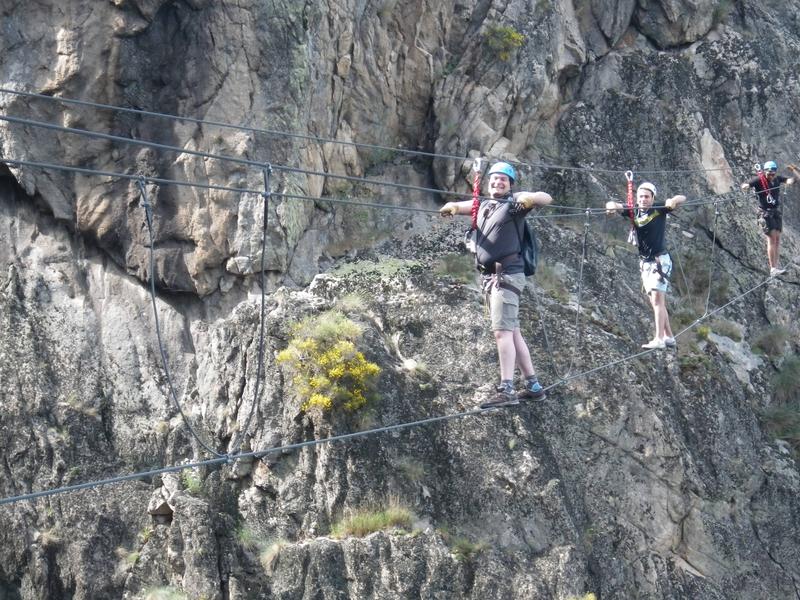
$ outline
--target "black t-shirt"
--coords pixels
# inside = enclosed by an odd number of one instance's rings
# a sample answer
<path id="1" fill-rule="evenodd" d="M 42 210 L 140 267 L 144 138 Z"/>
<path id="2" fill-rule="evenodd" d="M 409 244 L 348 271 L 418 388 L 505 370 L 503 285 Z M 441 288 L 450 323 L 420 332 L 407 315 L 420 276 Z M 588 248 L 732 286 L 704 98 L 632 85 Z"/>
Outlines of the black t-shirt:
<path id="1" fill-rule="evenodd" d="M 477 250 L 476 255 L 478 263 L 493 272 L 495 262 L 503 262 L 503 271 L 509 273 L 522 273 L 524 269 L 524 263 L 520 253 L 524 218 L 530 211 L 517 202 L 510 201 L 512 197 L 508 196 L 501 201 L 491 200 L 483 200 L 480 205 L 478 216 L 478 233 L 476 241 Z"/>
<path id="2" fill-rule="evenodd" d="M 641 258 L 647 260 L 652 260 L 658 255 L 666 252 L 665 240 L 666 222 L 666 215 L 673 210 L 663 204 L 654 203 L 649 210 L 634 209 L 634 223 L 636 230 L 639 253 Z M 630 219 L 629 213 L 626 208 L 622 213 L 623 218 Z"/>
<path id="3" fill-rule="evenodd" d="M 787 178 L 783 176 L 777 175 L 771 181 L 767 180 L 768 185 L 766 189 L 762 184 L 760 178 L 756 178 L 749 182 L 749 186 L 755 190 L 761 209 L 766 210 L 775 209 L 779 207 L 780 185 L 786 182 Z"/>

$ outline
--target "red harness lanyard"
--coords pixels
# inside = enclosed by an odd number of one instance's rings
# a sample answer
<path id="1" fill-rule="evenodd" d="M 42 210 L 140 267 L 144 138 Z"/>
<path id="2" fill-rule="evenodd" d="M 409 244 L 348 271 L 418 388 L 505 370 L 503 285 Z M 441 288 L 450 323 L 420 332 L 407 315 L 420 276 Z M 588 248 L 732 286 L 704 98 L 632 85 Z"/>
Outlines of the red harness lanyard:
<path id="1" fill-rule="evenodd" d="M 482 167 L 482 158 L 477 158 L 474 162 L 473 167 L 474 175 L 472 195 L 473 202 L 471 209 L 471 219 L 472 217 L 471 229 L 473 230 L 477 229 L 478 221 L 477 222 L 480 203 L 480 186 Z"/>
<path id="2" fill-rule="evenodd" d="M 760 164 L 756 164 L 755 167 L 757 171 L 757 175 L 765 194 L 769 197 L 766 201 L 768 205 L 770 203 L 769 199 L 772 199 L 772 196 L 769 183 Z"/>
<path id="3" fill-rule="evenodd" d="M 625 176 L 627 180 L 627 197 L 626 208 L 631 222 L 631 226 L 628 238 L 628 242 L 634 245 L 637 245 L 635 224 L 634 217 L 634 203 L 633 180 L 633 174 L 630 170 L 625 172 Z"/>

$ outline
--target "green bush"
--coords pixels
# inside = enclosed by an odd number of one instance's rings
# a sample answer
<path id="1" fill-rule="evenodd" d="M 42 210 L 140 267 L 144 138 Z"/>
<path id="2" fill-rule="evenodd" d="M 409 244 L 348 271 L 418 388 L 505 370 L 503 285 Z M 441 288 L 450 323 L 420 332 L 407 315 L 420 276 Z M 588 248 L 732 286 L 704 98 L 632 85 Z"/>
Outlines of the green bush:
<path id="1" fill-rule="evenodd" d="M 675 287 L 680 296 L 692 304 L 692 308 L 700 314 L 704 313 L 706 298 L 709 294 L 709 284 L 710 286 L 710 303 L 713 305 L 723 303 L 729 295 L 730 279 L 729 275 L 723 271 L 715 271 L 709 280 L 709 257 L 707 253 L 701 252 L 688 252 L 684 254 L 676 252 L 673 257 L 676 265 L 669 282 Z"/>
<path id="2" fill-rule="evenodd" d="M 402 155 L 400 151 L 388 148 L 373 148 L 363 152 L 362 164 L 364 165 L 364 170 L 367 171 L 374 167 L 394 161 L 397 157 Z"/>
<path id="3" fill-rule="evenodd" d="M 438 276 L 449 277 L 461 283 L 467 284 L 475 281 L 476 273 L 475 262 L 471 255 L 467 255 L 456 253 L 449 253 L 444 255 L 436 261 L 434 271 Z"/>
<path id="4" fill-rule="evenodd" d="M 196 496 L 202 494 L 202 481 L 200 477 L 188 469 L 186 469 L 181 472 L 181 480 L 186 490 L 191 494 Z"/>
<path id="5" fill-rule="evenodd" d="M 373 532 L 397 527 L 408 530 L 413 522 L 413 515 L 409 509 L 393 501 L 387 508 L 375 510 L 363 509 L 345 517 L 331 527 L 331 536 L 341 538 L 349 536 L 363 537 Z"/>
<path id="6" fill-rule="evenodd" d="M 795 456 L 800 450 L 800 403 L 795 403 L 791 405 L 775 406 L 771 407 L 764 411 L 763 418 L 769 431 L 775 438 L 784 440 L 790 444 L 794 450 Z"/>
<path id="7" fill-rule="evenodd" d="M 512 52 L 523 45 L 525 37 L 511 26 L 492 25 L 487 28 L 483 38 L 486 45 L 500 61 L 508 61 Z"/>
<path id="8" fill-rule="evenodd" d="M 683 371 L 704 371 L 711 366 L 711 362 L 708 356 L 700 349 L 695 341 L 691 341 L 687 344 L 679 345 L 678 356 L 678 363 Z"/>
<path id="9" fill-rule="evenodd" d="M 547 295 L 563 304 L 569 302 L 569 292 L 564 282 L 555 270 L 548 263 L 540 263 L 537 267 L 537 271 L 535 277 L 535 284 L 541 288 Z"/>
<path id="10" fill-rule="evenodd" d="M 456 537 L 450 544 L 452 552 L 458 561 L 471 561 L 487 547 L 486 543 L 482 541 L 474 542 L 464 537 Z"/>
<path id="11" fill-rule="evenodd" d="M 368 309 L 368 304 L 362 295 L 355 293 L 351 293 L 338 298 L 335 303 L 335 308 L 345 314 L 364 314 Z"/>
<path id="12" fill-rule="evenodd" d="M 449 546 L 452 553 L 458 561 L 469 561 L 473 559 L 487 547 L 486 542 L 480 541 L 474 542 L 467 538 L 462 536 L 455 536 L 445 527 L 441 527 L 436 530 L 444 541 Z"/>
<path id="13" fill-rule="evenodd" d="M 426 472 L 425 465 L 417 459 L 410 457 L 401 457 L 394 462 L 395 466 L 411 483 L 419 483 L 425 478 Z"/>
<path id="14" fill-rule="evenodd" d="M 733 9 L 732 0 L 720 0 L 714 9 L 712 16 L 712 24 L 715 26 L 727 20 Z"/>
<path id="15" fill-rule="evenodd" d="M 294 327 L 293 337 L 287 348 L 278 354 L 277 362 L 286 366 L 291 376 L 293 391 L 303 402 L 300 409 L 307 411 L 315 407 L 327 411 L 338 409 L 354 411 L 364 406 L 373 396 L 380 369 L 376 364 L 368 361 L 355 345 L 363 335 L 362 327 L 338 311 L 332 310 L 316 316 L 305 319 Z"/>
<path id="16" fill-rule="evenodd" d="M 793 355 L 786 358 L 782 364 L 779 371 L 773 379 L 773 395 L 775 399 L 784 404 L 796 403 L 800 403 L 800 356 Z"/>
<path id="17" fill-rule="evenodd" d="M 697 312 L 694 307 L 687 302 L 677 303 L 676 308 L 671 313 L 671 323 L 674 331 L 680 331 L 692 324 L 701 316 L 701 312 Z"/>
<path id="18" fill-rule="evenodd" d="M 721 318 L 719 319 L 715 319 L 711 324 L 712 330 L 719 335 L 727 337 L 736 342 L 741 342 L 743 338 L 742 333 L 742 329 L 740 325 L 732 321 Z"/>
<path id="19" fill-rule="evenodd" d="M 755 350 L 761 351 L 771 357 L 777 357 L 783 354 L 786 342 L 788 341 L 790 334 L 788 330 L 784 327 L 779 325 L 771 325 L 759 334 L 754 340 L 752 345 Z"/>

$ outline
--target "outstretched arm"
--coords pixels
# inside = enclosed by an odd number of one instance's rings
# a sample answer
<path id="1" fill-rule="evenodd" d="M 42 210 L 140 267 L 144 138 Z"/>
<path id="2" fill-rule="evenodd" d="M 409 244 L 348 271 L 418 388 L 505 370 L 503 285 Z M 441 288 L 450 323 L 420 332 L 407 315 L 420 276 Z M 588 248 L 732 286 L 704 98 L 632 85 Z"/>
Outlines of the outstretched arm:
<path id="1" fill-rule="evenodd" d="M 549 205 L 553 199 L 548 193 L 540 191 L 535 192 L 519 192 L 514 194 L 514 200 L 520 203 L 527 209 Z"/>
<path id="2" fill-rule="evenodd" d="M 793 173 L 794 177 L 791 177 L 786 180 L 785 185 L 791 185 L 795 182 L 797 177 L 800 177 L 800 170 L 797 166 L 793 164 L 789 164 L 788 169 Z"/>
<path id="3" fill-rule="evenodd" d="M 608 201 L 605 206 L 607 215 L 613 214 L 614 212 L 618 212 L 624 208 L 622 204 L 618 202 L 612 201 Z"/>
<path id="4" fill-rule="evenodd" d="M 439 210 L 440 216 L 470 215 L 473 202 L 472 200 L 466 201 L 446 202 Z"/>
<path id="5" fill-rule="evenodd" d="M 675 210 L 677 208 L 686 201 L 686 196 L 682 195 L 677 195 L 670 198 L 665 201 L 665 207 L 671 210 Z"/>

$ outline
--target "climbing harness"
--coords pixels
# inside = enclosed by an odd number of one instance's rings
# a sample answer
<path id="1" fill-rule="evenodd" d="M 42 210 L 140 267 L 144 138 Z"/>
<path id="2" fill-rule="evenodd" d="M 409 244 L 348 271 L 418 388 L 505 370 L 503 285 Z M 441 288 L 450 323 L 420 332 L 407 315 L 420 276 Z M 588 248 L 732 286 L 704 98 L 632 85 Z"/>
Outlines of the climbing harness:
<path id="1" fill-rule="evenodd" d="M 761 184 L 763 191 L 769 198 L 766 202 L 771 203 L 772 197 L 770 185 L 767 179 L 764 171 L 762 167 L 758 162 L 754 166 L 758 178 Z"/>

